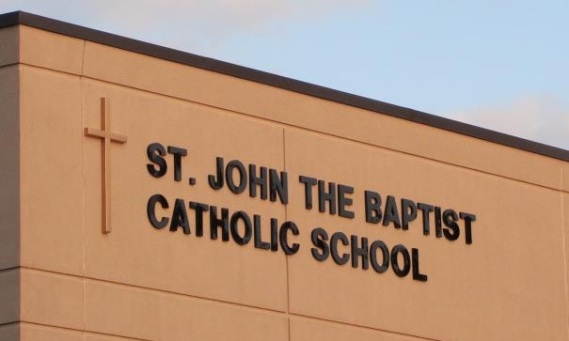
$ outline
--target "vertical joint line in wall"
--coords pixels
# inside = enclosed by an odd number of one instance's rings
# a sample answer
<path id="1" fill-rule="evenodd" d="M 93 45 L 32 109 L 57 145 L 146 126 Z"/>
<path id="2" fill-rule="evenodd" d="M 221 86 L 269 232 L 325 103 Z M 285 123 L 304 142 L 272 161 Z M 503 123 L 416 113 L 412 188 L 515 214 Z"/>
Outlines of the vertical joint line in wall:
<path id="1" fill-rule="evenodd" d="M 83 299 L 83 332 L 86 328 L 86 258 L 85 254 L 86 236 L 85 214 L 83 214 L 82 225 L 82 265 Z M 83 43 L 83 47 L 81 65 L 81 71 L 79 78 L 81 109 L 81 119 L 82 125 L 79 133 L 82 133 L 85 122 L 85 103 L 84 80 L 85 51 L 86 49 L 86 42 L 84 39 Z M 85 190 L 85 185 L 84 154 L 84 140 L 82 137 L 81 142 L 81 170 L 83 191 L 82 192 L 82 210 L 85 210 L 86 205 Z M 84 339 L 85 335 L 82 331 L 82 338 Z"/>
<path id="2" fill-rule="evenodd" d="M 85 119 L 86 114 L 85 109 L 85 95 L 83 70 L 84 66 L 85 56 L 86 41 L 83 41 L 83 52 L 81 68 L 81 74 L 79 75 L 80 87 L 81 114 L 81 120 L 82 124 L 81 129 L 79 133 L 83 133 L 83 128 L 86 124 Z M 86 206 L 85 189 L 85 180 L 84 157 L 84 140 L 82 137 L 81 142 L 81 171 L 83 188 L 82 195 L 82 209 L 84 210 Z M 86 274 L 85 245 L 86 245 L 85 227 L 85 218 L 83 214 L 82 225 L 83 242 L 82 255 L 82 264 L 83 278 Z"/>
<path id="3" fill-rule="evenodd" d="M 86 40 L 83 40 L 82 56 L 81 65 L 81 70 L 80 77 L 81 79 L 84 75 L 85 56 L 86 52 Z"/>
<path id="4" fill-rule="evenodd" d="M 568 273 L 567 252 L 566 235 L 569 231 L 566 231 L 566 218 L 564 210 L 565 206 L 565 195 L 563 191 L 564 173 L 563 167 L 560 172 L 560 191 L 559 191 L 561 218 L 561 233 L 562 245 L 563 257 L 564 271 L 565 279 L 564 277 L 565 289 L 565 299 L 566 321 L 567 335 L 569 340 L 569 292 Z"/>
<path id="5" fill-rule="evenodd" d="M 290 310 L 290 292 L 289 269 L 289 256 L 285 254 L 286 278 L 286 313 L 288 336 L 288 340 L 291 341 Z M 283 163 L 283 167 L 285 172 L 287 172 L 286 155 L 286 146 L 285 127 L 282 130 L 282 141 Z M 285 221 L 288 221 L 288 203 L 285 206 Z"/>
<path id="6" fill-rule="evenodd" d="M 569 286 L 568 279 L 567 258 L 567 254 L 566 233 L 568 233 L 565 228 L 567 223 L 566 220 L 567 218 L 564 211 L 565 205 L 565 195 L 561 190 L 559 193 L 560 198 L 561 220 L 561 232 L 563 251 L 564 274 L 565 274 L 564 282 L 565 284 L 565 299 L 566 321 L 567 335 L 569 340 Z M 560 174 L 563 181 L 563 169 Z"/>

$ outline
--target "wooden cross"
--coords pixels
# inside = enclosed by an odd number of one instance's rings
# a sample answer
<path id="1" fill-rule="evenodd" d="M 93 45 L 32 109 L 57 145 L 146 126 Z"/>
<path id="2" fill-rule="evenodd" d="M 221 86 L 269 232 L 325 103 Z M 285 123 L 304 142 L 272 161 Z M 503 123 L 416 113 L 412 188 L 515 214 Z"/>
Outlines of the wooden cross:
<path id="1" fill-rule="evenodd" d="M 102 130 L 85 127 L 85 136 L 98 138 L 101 139 L 102 145 L 102 167 L 103 177 L 102 194 L 103 222 L 102 233 L 107 234 L 111 232 L 111 165 L 111 143 L 115 142 L 123 144 L 127 142 L 127 136 L 111 132 L 110 107 L 109 100 L 103 97 L 100 102 L 101 108 Z"/>

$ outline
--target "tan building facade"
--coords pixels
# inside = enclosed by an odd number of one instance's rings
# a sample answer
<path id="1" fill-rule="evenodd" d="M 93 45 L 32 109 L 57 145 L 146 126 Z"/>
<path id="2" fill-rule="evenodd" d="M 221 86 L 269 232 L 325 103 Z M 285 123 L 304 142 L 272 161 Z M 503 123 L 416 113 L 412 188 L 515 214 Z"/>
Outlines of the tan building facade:
<path id="1" fill-rule="evenodd" d="M 261 340 L 504 341 L 569 340 L 567 254 L 569 226 L 569 152 L 365 98 L 20 12 L 0 15 L 0 160 L 0 341 L 88 341 Z"/>

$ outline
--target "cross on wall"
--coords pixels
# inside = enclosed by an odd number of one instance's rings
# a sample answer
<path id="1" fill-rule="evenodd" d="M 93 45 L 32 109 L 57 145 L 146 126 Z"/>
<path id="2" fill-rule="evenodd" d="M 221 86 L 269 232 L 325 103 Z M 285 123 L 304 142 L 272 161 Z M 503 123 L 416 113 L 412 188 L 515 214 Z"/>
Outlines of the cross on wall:
<path id="1" fill-rule="evenodd" d="M 102 233 L 107 234 L 112 231 L 111 222 L 111 145 L 113 142 L 123 144 L 127 142 L 127 136 L 117 133 L 111 131 L 110 106 L 110 101 L 106 98 L 102 97 L 100 101 L 102 129 L 98 129 L 87 127 L 84 128 L 85 136 L 101 139 L 102 147 L 102 170 L 103 174 L 102 195 L 103 222 Z"/>

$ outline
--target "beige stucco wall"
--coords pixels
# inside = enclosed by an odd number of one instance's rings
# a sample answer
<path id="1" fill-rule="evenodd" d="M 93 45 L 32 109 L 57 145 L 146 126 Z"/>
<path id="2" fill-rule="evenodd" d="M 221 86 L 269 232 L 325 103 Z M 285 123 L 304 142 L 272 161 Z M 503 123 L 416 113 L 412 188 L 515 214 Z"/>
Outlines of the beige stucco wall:
<path id="1" fill-rule="evenodd" d="M 0 196 L 0 303 L 0 336 L 0 340 L 296 340 L 485 340 L 568 340 L 566 252 L 569 206 L 569 163 L 280 89 L 22 26 L 0 30 L 1 145 L 14 146 L 1 149 L 0 185 L 6 195 Z M 209 228 L 198 239 L 193 222 L 194 212 L 189 210 L 192 234 L 153 229 L 146 215 L 147 198 L 159 192 L 170 201 L 170 210 L 158 210 L 158 214 L 168 216 L 176 198 L 259 215 L 263 218 L 263 236 L 269 236 L 268 218 L 297 222 L 301 235 L 290 240 L 301 245 L 298 253 L 291 256 L 208 238 Z M 312 258 L 310 232 L 315 227 L 385 242 L 420 249 L 420 270 L 429 276 L 427 282 L 397 277 L 391 270 L 381 274 L 328 261 L 318 262 Z M 364 190 L 432 204 L 476 214 L 472 244 L 423 235 L 419 219 L 413 222 L 408 231 L 365 223 Z M 218 156 L 288 172 L 289 201 L 287 205 L 210 188 L 206 182 Z M 100 97 L 110 99 L 112 130 L 128 136 L 128 142 L 111 146 L 112 233 L 102 234 L 101 141 L 84 136 L 84 127 L 100 128 Z M 352 219 L 306 209 L 300 175 L 354 187 Z M 172 168 L 162 179 L 148 175 L 146 147 L 153 142 L 186 148 L 182 182 L 173 181 Z M 188 176 L 197 179 L 194 186 L 188 185 Z"/>
<path id="2" fill-rule="evenodd" d="M 0 197 L 0 323 L 9 325 L 0 327 L 0 339 L 13 339 L 18 336 L 11 324 L 19 320 L 20 310 L 20 277 L 17 268 L 20 262 L 20 248 L 19 211 L 20 207 L 19 166 L 20 155 L 19 150 L 19 88 L 17 58 L 18 35 L 16 28 L 0 30 L 0 82 L 0 147 L 0 160 L 2 160 L 0 168 L 0 186 L 2 193 Z"/>

